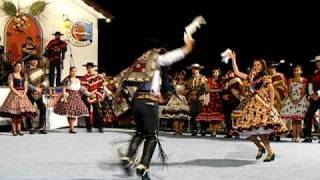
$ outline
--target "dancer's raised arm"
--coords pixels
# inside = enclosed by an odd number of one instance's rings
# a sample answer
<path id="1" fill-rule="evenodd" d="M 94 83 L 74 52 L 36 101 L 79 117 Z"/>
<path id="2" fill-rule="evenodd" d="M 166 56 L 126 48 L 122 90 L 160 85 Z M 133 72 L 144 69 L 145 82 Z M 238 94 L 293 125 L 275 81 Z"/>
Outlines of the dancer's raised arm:
<path id="1" fill-rule="evenodd" d="M 230 53 L 229 54 L 230 59 L 231 57 L 233 70 L 235 74 L 236 75 L 241 78 L 243 79 L 247 79 L 248 77 L 248 75 L 239 71 L 236 61 L 236 53 L 233 51 Z"/>

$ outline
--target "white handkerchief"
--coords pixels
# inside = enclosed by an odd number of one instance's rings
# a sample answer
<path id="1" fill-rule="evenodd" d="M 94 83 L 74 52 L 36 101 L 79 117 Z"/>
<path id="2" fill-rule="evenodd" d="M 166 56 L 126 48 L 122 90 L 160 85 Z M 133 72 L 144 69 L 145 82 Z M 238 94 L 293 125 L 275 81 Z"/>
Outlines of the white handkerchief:
<path id="1" fill-rule="evenodd" d="M 227 49 L 223 52 L 220 54 L 222 58 L 221 61 L 227 64 L 228 64 L 228 62 L 230 58 L 229 53 L 231 53 L 231 51 L 229 48 Z"/>
<path id="2" fill-rule="evenodd" d="M 201 27 L 202 24 L 206 24 L 207 23 L 205 19 L 201 16 L 198 16 L 194 18 L 194 19 L 189 25 L 185 27 L 184 40 L 185 42 L 189 39 L 193 40 L 192 36 L 196 31 L 197 29 Z"/>

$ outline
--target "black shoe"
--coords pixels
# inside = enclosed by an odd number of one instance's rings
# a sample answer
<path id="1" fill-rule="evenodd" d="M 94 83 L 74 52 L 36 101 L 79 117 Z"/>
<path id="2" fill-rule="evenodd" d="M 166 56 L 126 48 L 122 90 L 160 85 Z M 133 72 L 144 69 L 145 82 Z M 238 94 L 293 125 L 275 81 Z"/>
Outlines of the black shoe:
<path id="1" fill-rule="evenodd" d="M 104 132 L 102 128 L 99 128 L 98 132 L 101 133 L 103 133 Z"/>
<path id="2" fill-rule="evenodd" d="M 14 131 L 12 131 L 12 135 L 15 136 L 19 135 Z"/>
<path id="3" fill-rule="evenodd" d="M 17 135 L 23 136 L 24 134 L 19 131 L 17 131 Z"/>
<path id="4" fill-rule="evenodd" d="M 266 152 L 265 148 L 261 148 L 263 149 L 258 150 L 258 155 L 257 153 L 256 160 L 257 160 L 261 158 L 263 154 L 267 153 Z"/>
<path id="5" fill-rule="evenodd" d="M 216 134 L 211 134 L 211 137 L 216 137 Z"/>
<path id="6" fill-rule="evenodd" d="M 201 132 L 201 136 L 206 136 L 206 132 Z"/>
<path id="7" fill-rule="evenodd" d="M 276 141 L 279 142 L 280 142 L 281 138 L 280 136 L 276 136 Z"/>
<path id="8" fill-rule="evenodd" d="M 35 129 L 30 129 L 29 132 L 29 134 L 35 134 Z"/>
<path id="9" fill-rule="evenodd" d="M 194 132 L 190 135 L 193 136 L 197 136 L 197 132 Z"/>
<path id="10" fill-rule="evenodd" d="M 69 132 L 71 134 L 76 134 L 77 132 L 73 130 L 70 129 Z"/>
<path id="11" fill-rule="evenodd" d="M 124 158 L 121 158 L 121 166 L 127 176 L 132 176 L 132 164 L 130 158 L 126 157 L 122 157 Z"/>
<path id="12" fill-rule="evenodd" d="M 45 130 L 41 130 L 43 129 L 39 130 L 39 134 L 47 134 L 47 131 Z"/>
<path id="13" fill-rule="evenodd" d="M 92 129 L 87 129 L 87 132 L 90 133 L 92 132 Z"/>
<path id="14" fill-rule="evenodd" d="M 274 161 L 275 157 L 275 154 L 271 154 L 273 155 L 267 157 L 267 158 L 262 161 L 266 162 L 269 162 Z"/>
<path id="15" fill-rule="evenodd" d="M 304 143 L 312 143 L 312 138 L 306 138 L 301 142 Z"/>

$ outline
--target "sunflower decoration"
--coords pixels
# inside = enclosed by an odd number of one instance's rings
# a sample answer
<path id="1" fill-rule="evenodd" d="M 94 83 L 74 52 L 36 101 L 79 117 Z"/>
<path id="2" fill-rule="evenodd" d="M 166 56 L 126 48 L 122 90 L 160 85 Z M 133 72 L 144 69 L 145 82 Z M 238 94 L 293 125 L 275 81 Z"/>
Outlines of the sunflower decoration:
<path id="1" fill-rule="evenodd" d="M 3 3 L 1 7 L 0 6 L 0 10 L 4 12 L 5 15 L 9 17 L 13 17 L 13 19 L 14 25 L 11 27 L 17 31 L 22 32 L 26 32 L 30 26 L 29 22 L 28 24 L 28 20 L 29 20 L 27 16 L 29 15 L 33 16 L 37 16 L 41 14 L 45 9 L 48 4 L 47 2 L 42 0 L 34 2 L 28 9 L 27 12 L 24 12 L 22 8 L 21 8 L 18 3 L 17 7 L 13 2 L 7 0 L 3 0 Z"/>

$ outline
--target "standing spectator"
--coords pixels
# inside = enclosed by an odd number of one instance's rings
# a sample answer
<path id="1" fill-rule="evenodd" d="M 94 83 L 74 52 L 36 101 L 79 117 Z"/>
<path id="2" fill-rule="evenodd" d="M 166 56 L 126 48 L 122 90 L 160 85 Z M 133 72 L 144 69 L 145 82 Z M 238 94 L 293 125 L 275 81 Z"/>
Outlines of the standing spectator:
<path id="1" fill-rule="evenodd" d="M 314 60 L 310 61 L 313 62 L 315 62 L 316 70 L 313 75 L 311 79 L 311 82 L 313 91 L 311 95 L 310 96 L 310 105 L 304 119 L 305 128 L 304 131 L 305 139 L 301 142 L 311 143 L 312 141 L 312 122 L 314 115 L 319 108 L 320 110 L 320 56 L 316 56 Z M 320 139 L 319 142 L 320 144 Z"/>
<path id="2" fill-rule="evenodd" d="M 209 98 L 209 102 L 203 104 L 200 114 L 196 117 L 196 120 L 200 122 L 201 125 L 202 123 L 201 130 L 201 135 L 205 137 L 206 131 L 206 123 L 210 122 L 211 127 L 212 131 L 211 137 L 216 137 L 217 132 L 219 125 L 224 119 L 223 109 L 222 102 L 220 98 L 221 88 L 221 80 L 220 76 L 221 72 L 219 68 L 214 68 L 212 71 L 212 77 L 208 78 L 207 85 L 208 83 Z"/>
<path id="3" fill-rule="evenodd" d="M 298 65 L 293 69 L 294 73 L 294 78 L 290 78 L 288 82 L 288 87 L 289 97 L 286 101 L 284 106 L 281 111 L 281 115 L 282 119 L 289 121 L 291 120 L 292 122 L 292 131 L 293 135 L 292 142 L 300 142 L 301 122 L 305 116 L 306 113 L 309 106 L 309 102 L 306 96 L 307 84 L 308 84 L 307 79 L 301 76 L 302 72 L 302 67 Z"/>

